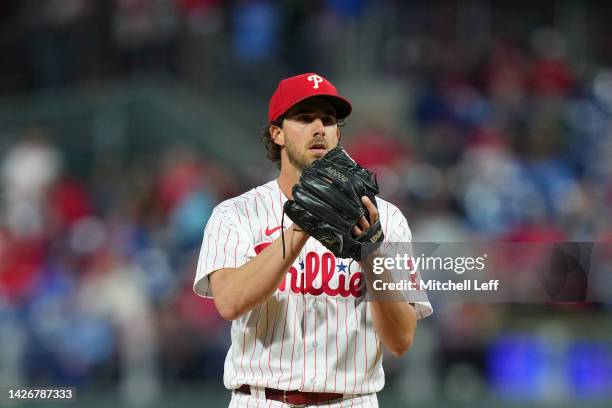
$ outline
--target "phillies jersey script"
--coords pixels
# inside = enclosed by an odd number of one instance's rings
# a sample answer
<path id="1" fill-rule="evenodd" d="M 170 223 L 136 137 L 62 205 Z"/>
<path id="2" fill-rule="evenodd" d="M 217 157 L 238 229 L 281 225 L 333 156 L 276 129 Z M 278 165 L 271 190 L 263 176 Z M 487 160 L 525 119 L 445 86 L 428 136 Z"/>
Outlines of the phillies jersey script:
<path id="1" fill-rule="evenodd" d="M 362 277 L 359 264 L 348 259 L 338 259 L 316 240 L 310 237 L 274 295 L 265 302 L 232 322 L 231 345 L 225 361 L 224 384 L 228 389 L 234 389 L 244 384 L 278 389 L 349 394 L 367 394 L 380 391 L 384 385 L 381 342 L 375 331 L 368 302 L 360 302 Z M 200 296 L 212 298 L 214 294 L 209 284 L 209 274 L 219 269 L 239 267 L 254 257 L 280 236 L 283 205 L 287 199 L 281 191 L 278 182 L 274 180 L 220 204 L 214 210 L 206 226 L 193 290 Z M 411 240 L 411 233 L 405 218 L 395 206 L 377 197 L 378 210 L 387 242 L 407 242 Z M 417 318 L 423 318 L 433 313 L 429 301 L 415 304 Z M 292 222 L 286 217 L 285 226 Z"/>

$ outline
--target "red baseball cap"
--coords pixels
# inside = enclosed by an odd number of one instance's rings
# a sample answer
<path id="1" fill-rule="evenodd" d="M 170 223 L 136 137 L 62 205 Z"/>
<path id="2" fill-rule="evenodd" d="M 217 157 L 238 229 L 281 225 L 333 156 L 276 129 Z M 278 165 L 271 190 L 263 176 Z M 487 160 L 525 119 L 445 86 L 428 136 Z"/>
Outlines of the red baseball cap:
<path id="1" fill-rule="evenodd" d="M 278 117 L 285 113 L 296 104 L 308 98 L 316 96 L 322 96 L 327 98 L 335 107 L 338 119 L 346 118 L 352 111 L 351 103 L 345 98 L 339 95 L 334 85 L 323 77 L 315 73 L 307 73 L 284 79 L 280 81 L 269 103 L 268 119 L 270 123 L 278 119 Z"/>

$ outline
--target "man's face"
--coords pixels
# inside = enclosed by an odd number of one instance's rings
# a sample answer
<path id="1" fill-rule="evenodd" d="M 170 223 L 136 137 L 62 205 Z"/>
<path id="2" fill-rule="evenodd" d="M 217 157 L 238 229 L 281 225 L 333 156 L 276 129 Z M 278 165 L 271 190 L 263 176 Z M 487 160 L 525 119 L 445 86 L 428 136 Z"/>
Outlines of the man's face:
<path id="1" fill-rule="evenodd" d="M 330 102 L 323 98 L 312 97 L 294 106 L 286 113 L 282 128 L 284 135 L 285 152 L 290 163 L 302 172 L 311 165 L 315 160 L 324 156 L 328 151 L 337 146 L 339 138 L 339 131 L 336 116 L 336 110 Z"/>

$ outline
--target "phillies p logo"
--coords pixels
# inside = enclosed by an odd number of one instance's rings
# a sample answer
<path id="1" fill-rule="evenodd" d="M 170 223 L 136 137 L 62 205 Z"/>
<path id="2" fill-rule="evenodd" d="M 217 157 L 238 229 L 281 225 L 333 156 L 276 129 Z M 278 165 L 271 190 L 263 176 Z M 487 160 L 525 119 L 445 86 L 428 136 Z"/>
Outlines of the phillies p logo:
<path id="1" fill-rule="evenodd" d="M 323 78 L 315 74 L 308 76 L 307 79 L 309 81 L 314 82 L 313 88 L 316 89 L 320 88 L 319 87 L 319 83 L 323 82 Z"/>

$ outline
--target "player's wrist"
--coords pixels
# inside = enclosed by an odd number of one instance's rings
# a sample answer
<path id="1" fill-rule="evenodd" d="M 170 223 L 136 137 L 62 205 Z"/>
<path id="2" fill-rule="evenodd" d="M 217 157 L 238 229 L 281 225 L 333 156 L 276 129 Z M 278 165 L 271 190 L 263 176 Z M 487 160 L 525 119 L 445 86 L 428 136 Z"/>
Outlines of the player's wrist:
<path id="1" fill-rule="evenodd" d="M 306 236 L 307 234 L 304 230 L 297 225 L 296 224 L 292 224 L 289 228 L 292 232 L 293 233 L 298 235 L 299 236 Z"/>
<path id="2" fill-rule="evenodd" d="M 301 248 L 304 244 L 305 245 L 310 236 L 296 224 L 292 224 L 287 230 L 291 236 L 291 240 Z"/>

